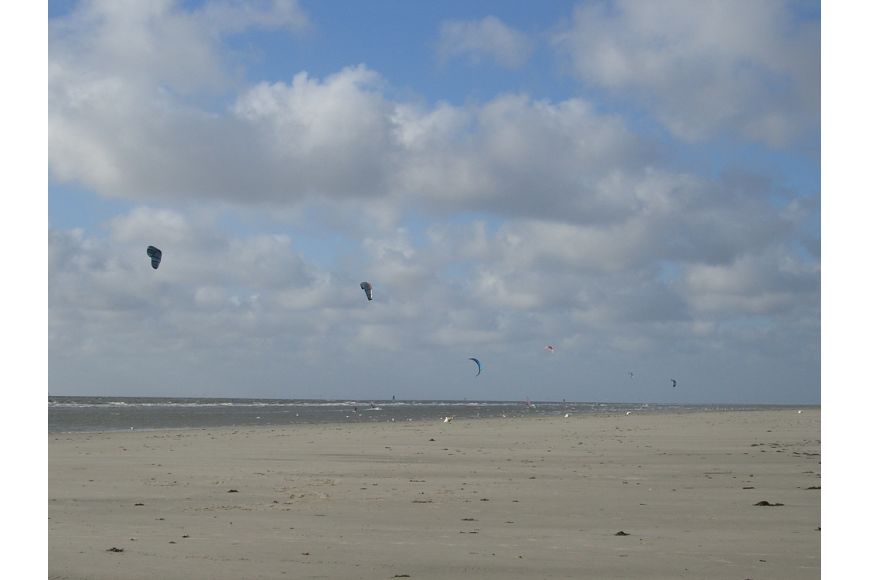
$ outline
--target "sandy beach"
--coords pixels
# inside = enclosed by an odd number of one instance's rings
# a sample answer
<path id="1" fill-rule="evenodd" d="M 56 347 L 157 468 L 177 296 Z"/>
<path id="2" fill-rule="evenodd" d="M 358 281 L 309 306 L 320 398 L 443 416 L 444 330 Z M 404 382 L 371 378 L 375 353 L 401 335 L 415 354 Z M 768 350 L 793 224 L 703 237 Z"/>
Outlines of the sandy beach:
<path id="1" fill-rule="evenodd" d="M 709 578 L 796 579 L 820 577 L 820 413 L 817 409 L 620 415 L 365 424 L 77 434 L 50 433 L 48 449 L 48 578 L 95 579 L 412 578 Z"/>

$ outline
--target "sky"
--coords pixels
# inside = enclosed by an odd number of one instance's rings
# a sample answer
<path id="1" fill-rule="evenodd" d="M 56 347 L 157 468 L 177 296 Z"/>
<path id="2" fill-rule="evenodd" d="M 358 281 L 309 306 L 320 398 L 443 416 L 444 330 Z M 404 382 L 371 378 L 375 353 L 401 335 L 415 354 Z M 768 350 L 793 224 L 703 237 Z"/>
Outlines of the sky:
<path id="1" fill-rule="evenodd" d="M 821 30 L 819 2 L 665 0 L 661 2 L 523 1 L 366 2 L 310 1 L 207 2 L 49 1 L 47 40 L 47 383 L 51 395 L 213 396 L 366 399 L 453 399 L 818 404 L 821 396 Z M 149 244 L 162 248 L 164 261 L 153 271 L 144 250 Z M 370 303 L 358 285 L 365 279 L 374 286 Z M 470 356 L 482 360 L 480 377 Z"/>

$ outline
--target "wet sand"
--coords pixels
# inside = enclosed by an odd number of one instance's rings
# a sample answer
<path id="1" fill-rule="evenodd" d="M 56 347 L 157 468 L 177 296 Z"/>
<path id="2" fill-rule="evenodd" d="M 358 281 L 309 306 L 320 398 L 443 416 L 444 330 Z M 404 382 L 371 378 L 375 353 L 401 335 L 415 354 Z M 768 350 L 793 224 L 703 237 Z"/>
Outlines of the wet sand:
<path id="1" fill-rule="evenodd" d="M 818 578 L 820 574 L 820 410 L 791 410 L 622 415 L 339 425 L 48 435 L 48 578 L 129 579 L 390 578 L 669 578 Z"/>

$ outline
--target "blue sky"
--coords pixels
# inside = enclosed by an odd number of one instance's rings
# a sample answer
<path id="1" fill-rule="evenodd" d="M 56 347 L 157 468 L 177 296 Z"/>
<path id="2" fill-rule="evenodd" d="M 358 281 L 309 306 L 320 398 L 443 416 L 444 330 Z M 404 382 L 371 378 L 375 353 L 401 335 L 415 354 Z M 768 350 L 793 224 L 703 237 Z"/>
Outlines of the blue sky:
<path id="1" fill-rule="evenodd" d="M 48 2 L 48 363 L 51 394 L 382 397 L 707 402 L 819 403 L 820 397 L 820 30 L 818 2 L 715 3 L 674 0 L 654 10 L 643 2 L 164 2 Z M 164 249 L 164 263 L 154 272 L 143 250 L 151 243 Z M 470 355 L 482 359 L 486 372 L 474 378 L 465 363 Z M 368 304 L 358 287 L 361 280 L 373 282 L 376 300 Z"/>

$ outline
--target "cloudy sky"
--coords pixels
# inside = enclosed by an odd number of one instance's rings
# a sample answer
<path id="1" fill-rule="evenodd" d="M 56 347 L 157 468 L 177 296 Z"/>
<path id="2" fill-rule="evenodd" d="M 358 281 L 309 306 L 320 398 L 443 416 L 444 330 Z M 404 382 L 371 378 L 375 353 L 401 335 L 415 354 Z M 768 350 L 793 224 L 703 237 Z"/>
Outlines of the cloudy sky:
<path id="1" fill-rule="evenodd" d="M 48 387 L 51 394 L 467 399 L 757 403 L 818 403 L 820 399 L 820 11 L 818 2 L 666 0 L 661 2 L 521 1 L 366 2 L 308 1 L 211 2 L 87 0 L 48 2 Z M 144 252 L 150 243 L 164 250 L 163 264 L 155 272 Z M 363 279 L 373 283 L 375 300 L 369 303 L 358 285 Z M 475 378 L 471 355 L 483 361 L 483 373 Z"/>

